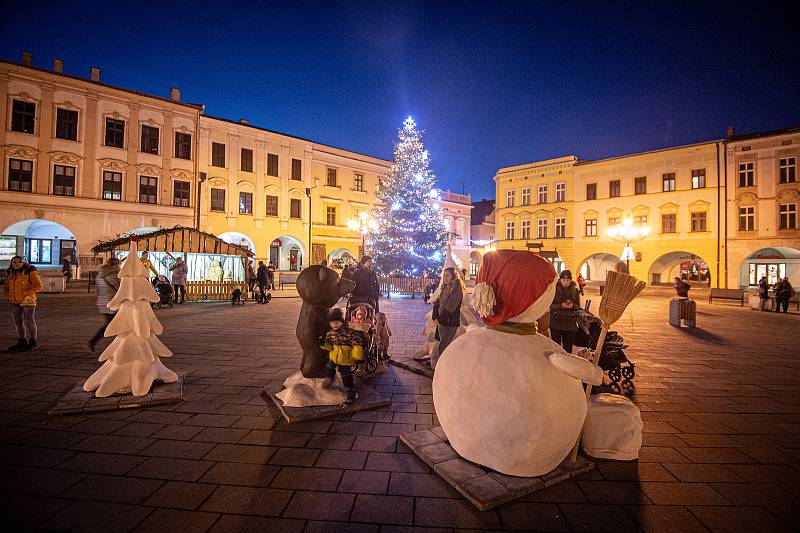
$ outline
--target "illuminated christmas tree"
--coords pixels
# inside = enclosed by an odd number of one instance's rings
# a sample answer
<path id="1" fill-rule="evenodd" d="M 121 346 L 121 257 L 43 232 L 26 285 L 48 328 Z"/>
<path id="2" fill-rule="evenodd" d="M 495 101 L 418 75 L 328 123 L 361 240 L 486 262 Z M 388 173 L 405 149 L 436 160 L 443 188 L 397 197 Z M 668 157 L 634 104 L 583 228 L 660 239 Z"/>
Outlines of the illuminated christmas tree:
<path id="1" fill-rule="evenodd" d="M 439 201 L 439 192 L 435 189 L 436 177 L 429 167 L 429 156 L 422 143 L 422 133 L 418 130 L 414 121 L 409 116 L 398 131 L 399 139 L 394 149 L 394 161 L 385 177 L 379 183 L 377 197 L 380 207 L 374 212 L 379 229 L 367 236 L 367 250 L 374 259 L 376 269 L 383 274 L 421 275 L 425 272 L 437 274 L 443 262 L 445 244 L 452 235 L 447 230 Z"/>

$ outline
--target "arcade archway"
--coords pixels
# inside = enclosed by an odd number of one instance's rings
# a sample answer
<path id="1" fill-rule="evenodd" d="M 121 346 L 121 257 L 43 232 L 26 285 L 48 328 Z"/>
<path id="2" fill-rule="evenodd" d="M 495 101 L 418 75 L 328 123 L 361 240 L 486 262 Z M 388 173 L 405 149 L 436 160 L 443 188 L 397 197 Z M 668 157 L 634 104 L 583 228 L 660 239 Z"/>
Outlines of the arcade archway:
<path id="1" fill-rule="evenodd" d="M 333 268 L 343 269 L 346 265 L 354 265 L 358 262 L 353 254 L 346 248 L 336 248 L 328 255 L 328 265 Z"/>
<path id="2" fill-rule="evenodd" d="M 757 250 L 751 254 L 741 263 L 738 274 L 739 287 L 756 286 L 762 277 L 766 276 L 769 284 L 774 285 L 778 278 L 788 277 L 793 286 L 800 284 L 800 250 L 789 247 L 768 247 Z"/>
<path id="3" fill-rule="evenodd" d="M 28 219 L 13 224 L 4 230 L 0 236 L 0 267 L 6 268 L 14 255 L 20 255 L 29 263 L 41 268 L 59 268 L 63 259 L 68 258 L 72 264 L 76 265 L 77 255 L 77 241 L 73 233 L 63 225 L 45 219 Z"/>
<path id="4" fill-rule="evenodd" d="M 306 251 L 304 245 L 299 239 L 286 235 L 274 238 L 270 243 L 269 248 L 269 261 L 280 271 L 300 271 L 306 265 Z"/>
<path id="5" fill-rule="evenodd" d="M 245 234 L 238 232 L 227 232 L 217 235 L 220 239 L 230 244 L 233 244 L 241 246 L 251 251 L 255 256 L 256 252 L 256 247 L 253 240 Z"/>
<path id="6" fill-rule="evenodd" d="M 597 253 L 588 257 L 581 262 L 579 268 L 579 273 L 588 281 L 605 281 L 608 271 L 619 271 L 626 268 L 625 263 L 620 260 L 618 256 L 606 253 Z"/>
<path id="7" fill-rule="evenodd" d="M 709 265 L 700 257 L 689 252 L 681 251 L 675 251 L 663 255 L 654 261 L 650 268 L 648 276 L 648 282 L 654 285 L 659 284 L 671 284 L 676 276 L 687 281 L 700 284 L 711 284 L 711 274 Z"/>

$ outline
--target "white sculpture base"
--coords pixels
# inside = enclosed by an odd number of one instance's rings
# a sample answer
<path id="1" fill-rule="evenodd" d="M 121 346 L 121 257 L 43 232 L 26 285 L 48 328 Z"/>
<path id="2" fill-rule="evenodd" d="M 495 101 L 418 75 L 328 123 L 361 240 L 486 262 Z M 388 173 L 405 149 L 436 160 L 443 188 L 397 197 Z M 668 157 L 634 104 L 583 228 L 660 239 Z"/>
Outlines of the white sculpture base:
<path id="1" fill-rule="evenodd" d="M 335 405 L 343 404 L 347 398 L 344 386 L 338 372 L 331 386 L 325 386 L 326 378 L 305 378 L 299 370 L 286 379 L 283 384 L 285 388 L 274 395 L 283 402 L 284 407 L 301 407 Z"/>
<path id="2" fill-rule="evenodd" d="M 87 392 L 95 391 L 95 396 L 99 398 L 107 397 L 117 393 L 131 393 L 135 396 L 144 396 L 150 391 L 153 381 L 161 381 L 165 383 L 172 383 L 178 381 L 178 376 L 162 364 L 157 355 L 152 362 L 133 361 L 118 365 L 114 360 L 106 360 L 102 366 L 86 380 L 82 389 Z"/>

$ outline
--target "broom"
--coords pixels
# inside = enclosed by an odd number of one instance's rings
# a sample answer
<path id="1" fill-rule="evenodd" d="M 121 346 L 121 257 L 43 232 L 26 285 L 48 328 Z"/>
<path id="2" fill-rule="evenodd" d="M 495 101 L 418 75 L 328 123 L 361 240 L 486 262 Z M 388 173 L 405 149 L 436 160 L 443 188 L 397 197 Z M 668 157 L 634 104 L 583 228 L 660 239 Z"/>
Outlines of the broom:
<path id="1" fill-rule="evenodd" d="M 626 274 L 613 271 L 608 271 L 606 279 L 604 292 L 599 307 L 599 317 L 602 323 L 602 328 L 594 351 L 593 364 L 598 365 L 609 327 L 615 323 L 622 315 L 630 302 L 644 289 L 646 283 Z M 571 462 L 576 461 L 581 439 L 580 433 L 571 454 Z M 592 389 L 592 384 L 586 384 L 586 399 L 588 404 Z"/>

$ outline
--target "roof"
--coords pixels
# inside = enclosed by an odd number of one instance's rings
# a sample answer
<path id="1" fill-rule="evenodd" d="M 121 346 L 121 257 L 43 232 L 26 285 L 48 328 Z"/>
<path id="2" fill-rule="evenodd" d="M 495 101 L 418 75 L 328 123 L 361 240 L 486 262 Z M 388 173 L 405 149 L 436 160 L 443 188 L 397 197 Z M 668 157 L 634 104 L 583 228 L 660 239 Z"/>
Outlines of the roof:
<path id="1" fill-rule="evenodd" d="M 192 228 L 176 226 L 168 229 L 164 228 L 152 232 L 137 235 L 139 251 L 152 251 L 185 253 L 201 253 L 227 255 L 239 255 L 245 257 L 251 257 L 255 254 L 247 248 L 226 242 L 214 235 Z M 126 251 L 129 246 L 131 235 L 125 235 L 113 240 L 99 243 L 91 249 L 94 254 L 117 250 Z"/>
<path id="2" fill-rule="evenodd" d="M 728 142 L 732 142 L 751 139 L 789 134 L 796 133 L 800 133 L 800 125 L 795 127 L 781 129 L 756 132 L 730 136 L 727 139 Z"/>
<path id="3" fill-rule="evenodd" d="M 488 216 L 490 215 L 495 208 L 495 200 L 481 200 L 472 204 L 473 208 L 471 214 L 471 225 L 477 225 L 483 223 Z"/>

